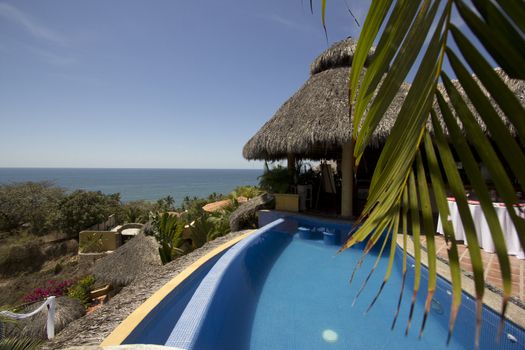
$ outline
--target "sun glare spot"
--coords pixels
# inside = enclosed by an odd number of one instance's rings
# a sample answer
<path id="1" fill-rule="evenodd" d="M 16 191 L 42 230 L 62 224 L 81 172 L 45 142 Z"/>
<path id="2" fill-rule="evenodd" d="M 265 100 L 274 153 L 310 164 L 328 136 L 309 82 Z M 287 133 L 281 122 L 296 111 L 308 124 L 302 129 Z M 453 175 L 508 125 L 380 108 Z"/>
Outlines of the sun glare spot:
<path id="1" fill-rule="evenodd" d="M 332 343 L 336 342 L 338 339 L 338 335 L 335 331 L 328 329 L 327 329 L 323 331 L 322 335 L 323 339 L 327 342 Z"/>

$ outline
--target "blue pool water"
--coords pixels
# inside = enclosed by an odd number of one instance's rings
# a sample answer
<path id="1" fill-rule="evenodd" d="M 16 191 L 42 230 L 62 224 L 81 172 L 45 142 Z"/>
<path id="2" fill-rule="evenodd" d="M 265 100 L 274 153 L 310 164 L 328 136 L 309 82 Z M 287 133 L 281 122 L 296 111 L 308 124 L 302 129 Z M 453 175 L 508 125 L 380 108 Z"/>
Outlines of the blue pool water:
<path id="1" fill-rule="evenodd" d="M 426 269 L 416 304 L 411 328 L 408 337 L 404 335 L 408 314 L 413 282 L 412 259 L 410 261 L 403 302 L 396 327 L 390 330 L 398 299 L 401 282 L 401 249 L 396 250 L 396 260 L 391 278 L 376 304 L 367 315 L 363 314 L 382 281 L 386 269 L 388 256 L 383 257 L 364 292 L 352 306 L 357 291 L 375 261 L 378 252 L 373 250 L 357 273 L 353 284 L 349 286 L 348 279 L 362 251 L 361 245 L 337 254 L 338 246 L 329 244 L 334 235 L 342 235 L 351 228 L 347 225 L 288 218 L 278 220 L 230 249 L 219 259 L 200 273 L 187 292 L 173 291 L 185 297 L 170 297 L 152 312 L 125 343 L 143 343 L 164 344 L 185 349 L 431 349 L 445 349 L 451 297 L 449 283 L 440 278 L 423 337 L 418 339 L 426 293 Z M 498 345 L 495 340 L 498 316 L 487 308 L 483 314 L 481 349 L 523 349 L 525 345 L 525 331 L 508 321 Z M 448 349 L 474 349 L 474 303 L 465 293 L 453 338 Z"/>

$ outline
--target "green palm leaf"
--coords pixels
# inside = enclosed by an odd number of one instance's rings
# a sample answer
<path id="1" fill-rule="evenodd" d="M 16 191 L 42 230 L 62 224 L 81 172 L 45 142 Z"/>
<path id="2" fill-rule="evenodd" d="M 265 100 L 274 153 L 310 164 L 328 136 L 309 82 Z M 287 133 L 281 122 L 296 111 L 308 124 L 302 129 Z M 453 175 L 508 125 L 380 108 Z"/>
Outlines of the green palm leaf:
<path id="1" fill-rule="evenodd" d="M 458 250 L 451 222 L 448 220 L 443 220 L 444 233 L 446 241 L 450 246 L 448 250 L 448 254 L 453 291 L 448 336 L 447 345 L 450 341 L 452 333 L 461 301 L 461 275 Z M 442 177 L 435 151 L 430 135 L 426 132 L 424 143 L 429 171 L 437 205 L 440 217 L 448 218 L 450 214 L 446 197 L 445 185 Z M 457 178 L 459 178 L 454 162 L 451 167 L 450 163 L 448 167 L 456 171 Z"/>
<path id="2" fill-rule="evenodd" d="M 478 197 L 495 245 L 503 281 L 502 322 L 511 290 L 510 266 L 502 230 L 494 209 L 488 187 L 480 173 L 478 161 L 486 166 L 519 234 L 521 245 L 525 247 L 525 220 L 518 216 L 513 207 L 518 201 L 511 177 L 517 180 L 522 191 L 525 183 L 525 156 L 522 146 L 525 140 L 525 109 L 507 85 L 502 74 L 496 72 L 462 30 L 451 23 L 453 4 L 470 31 L 509 77 L 523 79 L 525 62 L 525 2 L 473 0 L 471 5 L 461 0 L 448 0 L 443 8 L 440 1 L 373 0 L 354 53 L 349 82 L 349 99 L 353 116 L 354 158 L 357 165 L 390 104 L 401 89 L 410 70 L 415 70 L 416 74 L 379 159 L 371 183 L 367 202 L 357 222 L 361 224 L 352 234 L 343 249 L 365 240 L 367 245 L 351 276 L 350 281 L 372 247 L 379 242 L 378 233 L 385 230 L 394 243 L 399 225 L 403 234 L 403 286 L 405 282 L 407 238 L 410 229 L 414 246 L 415 276 L 410 314 L 405 332 L 409 331 L 413 308 L 421 277 L 421 256 L 420 235 L 424 235 L 427 247 L 429 278 L 423 321 L 419 334 L 422 334 L 436 284 L 436 268 L 435 225 L 432 215 L 430 190 L 434 194 L 437 210 L 443 219 L 450 215 L 446 197 L 448 191 L 454 195 L 467 239 L 472 266 L 477 306 L 475 346 L 478 347 L 484 289 L 483 264 L 473 219 L 467 201 L 465 186 L 458 172 L 456 161 L 462 161 L 469 183 Z M 448 341 L 452 333 L 461 301 L 461 275 L 458 250 L 452 225 L 445 218 L 443 228 L 448 247 L 449 265 L 453 289 Z M 389 265 L 384 280 L 370 306 L 374 304 L 388 280 L 394 257 L 395 243 L 390 246 Z M 459 80 L 453 83 L 441 67 L 446 58 Z M 373 43 L 378 36 L 378 45 L 372 60 L 365 71 L 365 62 Z M 396 324 L 403 294 L 402 289 L 392 327 Z M 359 295 L 375 269 L 375 264 L 358 291 Z M 454 39 L 459 49 L 452 49 L 450 43 Z M 470 71 L 474 72 L 478 78 L 472 78 Z M 381 255 L 386 246 L 382 241 Z M 323 24 L 325 4 L 323 0 Z"/>
<path id="3" fill-rule="evenodd" d="M 25 338 L 6 338 L 4 339 L 0 339 L 0 350 L 32 350 L 37 348 L 43 342 L 40 340 Z"/>

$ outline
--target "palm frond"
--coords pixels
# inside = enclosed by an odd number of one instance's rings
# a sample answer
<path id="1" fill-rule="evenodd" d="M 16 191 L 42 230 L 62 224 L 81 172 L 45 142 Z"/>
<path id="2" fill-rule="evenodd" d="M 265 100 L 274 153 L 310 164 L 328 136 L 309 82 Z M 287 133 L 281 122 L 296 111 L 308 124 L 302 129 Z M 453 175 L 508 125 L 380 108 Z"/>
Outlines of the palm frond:
<path id="1" fill-rule="evenodd" d="M 37 340 L 28 338 L 6 338 L 4 339 L 0 339 L 0 350 L 32 350 L 37 348 L 42 342 L 41 340 Z"/>
<path id="2" fill-rule="evenodd" d="M 474 222 L 467 202 L 466 185 L 470 186 L 478 197 L 494 243 L 503 281 L 502 322 L 511 291 L 510 265 L 502 229 L 493 206 L 490 191 L 480 172 L 480 163 L 488 170 L 498 195 L 502 199 L 517 230 L 521 245 L 525 248 L 525 220 L 515 213 L 514 205 L 518 202 L 517 189 L 523 192 L 525 181 L 525 156 L 523 149 L 525 138 L 525 108 L 502 78 L 490 65 L 479 47 L 464 33 L 471 32 L 509 78 L 524 79 L 525 53 L 525 2 L 473 0 L 471 4 L 461 0 L 448 0 L 443 7 L 439 1 L 374 0 L 371 5 L 354 54 L 349 86 L 349 97 L 354 126 L 354 158 L 357 166 L 371 140 L 372 135 L 410 72 L 416 72 L 408 93 L 400 109 L 394 126 L 384 146 L 371 182 L 367 202 L 358 220 L 361 224 L 345 243 L 344 249 L 367 239 L 368 245 L 353 274 L 373 245 L 377 244 L 377 231 L 386 229 L 395 241 L 400 220 L 404 238 L 403 285 L 405 281 L 407 237 L 411 232 L 414 246 L 415 274 L 410 314 L 406 330 L 408 334 L 421 277 L 420 234 L 425 236 L 429 275 L 425 308 L 419 335 L 422 335 L 436 285 L 436 262 L 435 231 L 431 198 L 435 197 L 435 206 L 441 218 L 450 216 L 446 198 L 448 192 L 454 196 L 468 242 L 468 250 L 472 265 L 477 307 L 475 347 L 479 346 L 482 303 L 484 292 L 483 265 Z M 448 253 L 453 290 L 448 341 L 451 337 L 461 301 L 461 274 L 455 233 L 449 221 L 443 220 L 443 232 L 449 248 Z M 451 22 L 454 7 L 468 29 L 459 28 Z M 376 38 L 378 43 L 372 62 L 365 70 L 365 60 Z M 372 302 L 371 307 L 388 279 L 394 255 L 391 247 L 389 265 L 384 281 Z M 442 68 L 447 59 L 458 81 L 453 82 Z M 463 182 L 455 162 L 463 163 L 467 179 Z M 403 295 L 402 290 L 392 328 L 396 323 Z M 367 277 L 360 288 L 366 285 Z"/>

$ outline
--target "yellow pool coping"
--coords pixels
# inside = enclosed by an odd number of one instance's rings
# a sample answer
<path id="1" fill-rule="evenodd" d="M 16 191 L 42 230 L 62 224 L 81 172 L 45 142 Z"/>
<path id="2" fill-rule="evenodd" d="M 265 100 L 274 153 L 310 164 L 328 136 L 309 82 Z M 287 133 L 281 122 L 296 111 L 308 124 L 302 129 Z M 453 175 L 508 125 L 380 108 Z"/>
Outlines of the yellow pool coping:
<path id="1" fill-rule="evenodd" d="M 115 328 L 109 336 L 99 345 L 103 347 L 117 346 L 122 344 L 122 343 L 148 314 L 171 292 L 187 278 L 204 264 L 214 257 L 235 244 L 253 234 L 257 230 L 251 230 L 238 236 L 215 248 L 191 264 L 163 286 L 134 311 Z"/>

